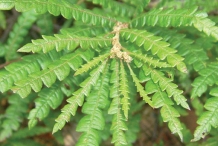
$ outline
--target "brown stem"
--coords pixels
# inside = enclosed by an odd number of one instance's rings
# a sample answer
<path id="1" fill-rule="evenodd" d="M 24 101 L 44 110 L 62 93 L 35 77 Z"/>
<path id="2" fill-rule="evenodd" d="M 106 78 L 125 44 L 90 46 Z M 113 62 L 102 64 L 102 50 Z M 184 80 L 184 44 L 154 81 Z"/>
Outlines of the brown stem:
<path id="1" fill-rule="evenodd" d="M 5 42 L 9 35 L 9 34 L 13 28 L 13 27 L 16 22 L 19 15 L 19 14 L 14 8 L 12 11 L 13 15 L 7 19 L 7 24 L 8 26 L 5 30 L 0 39 L 1 42 Z"/>
<path id="2" fill-rule="evenodd" d="M 10 64 L 14 62 L 16 62 L 20 60 L 21 60 L 21 58 L 17 58 L 19 59 L 12 60 L 8 62 L 6 62 L 2 64 L 0 64 L 0 69 L 1 69 Z"/>

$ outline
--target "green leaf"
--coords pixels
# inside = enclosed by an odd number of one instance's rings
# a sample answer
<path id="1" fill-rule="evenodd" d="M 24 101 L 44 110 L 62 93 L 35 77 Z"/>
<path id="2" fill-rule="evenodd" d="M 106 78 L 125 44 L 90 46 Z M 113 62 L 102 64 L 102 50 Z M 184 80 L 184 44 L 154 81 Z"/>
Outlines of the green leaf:
<path id="1" fill-rule="evenodd" d="M 15 82 L 26 77 L 27 75 L 40 70 L 40 67 L 38 63 L 34 60 L 31 62 L 25 60 L 23 61 L 14 63 L 9 65 L 5 67 L 5 70 L 1 70 L 0 73 L 0 91 L 3 92 L 7 91 L 8 90 L 13 86 L 14 82 Z M 34 59 L 34 56 L 33 57 Z"/>
<path id="2" fill-rule="evenodd" d="M 61 103 L 63 99 L 63 94 L 60 89 L 59 86 L 61 85 L 57 84 L 50 88 L 46 88 L 39 93 L 39 98 L 36 99 L 35 102 L 36 105 L 34 109 L 31 110 L 29 114 L 28 119 L 30 119 L 29 126 L 29 128 L 32 128 L 33 124 L 34 126 L 36 122 L 37 121 L 33 119 L 36 119 L 42 120 L 46 117 L 47 117 L 50 111 L 50 106 L 52 109 L 56 109 Z M 34 124 L 31 123 L 34 122 Z"/>
<path id="3" fill-rule="evenodd" d="M 153 69 L 150 67 L 143 66 L 143 70 L 150 70 L 151 73 L 151 77 L 154 83 L 159 83 L 159 86 L 162 91 L 166 91 L 168 95 L 168 97 L 174 96 L 173 97 L 174 99 L 179 106 L 179 104 L 183 107 L 187 109 L 190 109 L 189 106 L 186 101 L 188 100 L 182 95 L 183 91 L 178 89 L 176 84 L 172 83 L 171 79 L 165 77 L 162 72 L 161 72 L 157 70 Z"/>
<path id="4" fill-rule="evenodd" d="M 82 112 L 87 115 L 82 118 L 79 122 L 78 126 L 77 126 L 76 130 L 80 132 L 84 132 L 80 137 L 77 144 L 80 145 L 99 145 L 100 141 L 100 131 L 98 130 L 103 130 L 105 127 L 105 119 L 103 115 L 102 109 L 103 109 L 107 106 L 108 100 L 108 95 L 107 93 L 109 80 L 108 79 L 108 66 L 106 66 L 103 72 L 101 77 L 98 81 L 97 84 L 91 92 L 89 97 L 87 99 L 86 103 L 83 105 Z M 86 142 L 89 141 L 88 143 Z"/>
<path id="5" fill-rule="evenodd" d="M 119 83 L 120 79 L 119 72 L 120 71 L 119 64 L 118 60 L 114 59 L 111 65 L 111 70 L 113 71 L 110 82 L 113 84 L 110 91 L 110 97 L 113 98 L 109 108 L 108 110 L 108 114 L 112 114 L 114 115 L 113 117 L 111 129 L 112 133 L 112 140 L 111 142 L 115 144 L 113 145 L 126 145 L 127 143 L 126 138 L 123 131 L 127 130 L 128 129 L 124 121 L 124 118 L 121 112 L 121 103 L 120 92 L 119 87 L 120 89 Z"/>
<path id="6" fill-rule="evenodd" d="M 146 54 L 144 55 L 137 53 L 133 53 L 131 52 L 130 54 L 141 62 L 148 64 L 149 66 L 152 65 L 153 67 L 157 67 L 161 68 L 164 67 L 162 68 L 168 67 L 172 67 L 170 65 L 165 62 L 160 62 L 160 61 L 155 59 L 151 57 L 148 57 Z"/>
<path id="7" fill-rule="evenodd" d="M 43 36 L 43 39 L 40 39 L 32 41 L 32 43 L 27 44 L 18 50 L 20 52 L 38 52 L 43 51 L 43 53 L 46 53 L 54 49 L 56 49 L 56 51 L 60 51 L 64 49 L 71 50 L 71 51 L 75 49 L 79 46 L 82 48 L 87 49 L 90 47 L 94 49 L 99 46 L 102 47 L 106 47 L 111 45 L 112 38 L 106 38 L 98 37 L 94 38 L 79 36 L 77 36 L 73 34 L 62 35 L 60 34 L 56 34 L 54 37 L 50 36 Z"/>
<path id="8" fill-rule="evenodd" d="M 24 117 L 25 114 L 28 109 L 28 106 L 27 106 L 30 100 L 26 99 L 19 100 L 22 99 L 17 94 L 13 94 L 13 95 L 8 97 L 8 106 L 4 114 L 1 114 L 0 123 L 1 127 L 0 132 L 0 139 L 1 141 L 4 140 L 9 137 L 15 132 L 13 131 L 17 131 L 20 126 L 21 122 L 23 121 Z"/>
<path id="9" fill-rule="evenodd" d="M 154 106 L 154 108 L 159 108 L 165 105 L 172 105 L 174 104 L 172 100 L 168 96 L 166 93 L 166 92 L 161 91 L 160 87 L 151 80 L 147 82 L 145 88 L 145 89 L 148 93 L 149 94 L 153 94 L 152 99 L 152 103 Z"/>
<path id="10" fill-rule="evenodd" d="M 179 117 L 180 116 L 178 112 L 177 113 L 176 109 L 169 105 L 164 105 L 161 109 L 161 116 L 163 117 L 163 121 L 166 122 L 168 122 L 168 125 L 172 133 L 177 133 L 179 136 L 181 140 L 182 142 L 183 140 L 183 135 L 181 131 L 183 129 L 181 124 L 177 117 Z"/>
<path id="11" fill-rule="evenodd" d="M 197 14 L 196 12 L 195 18 L 193 24 L 193 26 L 199 30 L 199 31 L 203 31 L 206 35 L 214 37 L 217 41 L 218 39 L 218 28 L 216 25 L 215 27 L 215 22 L 211 21 L 210 19 L 206 18 L 207 16 L 207 14 L 202 12 L 198 12 Z"/>
<path id="12" fill-rule="evenodd" d="M 172 27 L 187 26 L 193 26 L 199 30 L 199 31 L 203 31 L 206 35 L 214 37 L 217 41 L 218 39 L 218 27 L 214 25 L 216 24 L 214 22 L 207 18 L 206 17 L 208 16 L 207 13 L 201 12 L 197 12 L 198 7 L 194 7 L 190 9 L 183 9 L 185 8 L 175 10 L 174 8 L 166 9 L 154 9 L 145 14 L 142 14 L 132 20 L 130 24 L 131 24 L 132 27 L 149 25 L 152 26 L 159 25 L 157 26 L 165 27 L 174 26 Z"/>
<path id="13" fill-rule="evenodd" d="M 123 3 L 116 1 L 99 0 L 98 0 L 88 0 L 91 1 L 95 4 L 99 4 L 100 5 L 104 8 L 107 9 L 107 8 L 111 10 L 114 13 L 118 15 L 124 16 L 128 16 L 129 17 L 133 15 L 135 11 L 135 8 L 131 6 L 124 3 Z"/>
<path id="14" fill-rule="evenodd" d="M 59 130 L 60 130 L 65 126 L 66 122 L 68 122 L 70 119 L 71 114 L 72 113 L 68 112 L 69 113 L 65 112 L 61 114 L 60 114 L 58 118 L 55 120 L 56 122 L 53 128 L 52 134 L 53 133 L 54 134 L 55 133 Z M 67 109 L 69 110 L 71 108 L 68 107 Z"/>
<path id="15" fill-rule="evenodd" d="M 38 119 L 32 118 L 34 119 L 30 119 L 28 123 L 28 125 L 29 129 L 30 129 L 36 126 L 38 121 L 36 120 Z"/>
<path id="16" fill-rule="evenodd" d="M 163 106 L 161 109 L 161 114 L 163 118 L 164 123 L 165 122 L 169 122 L 171 119 L 171 117 L 176 118 L 180 116 L 177 110 L 171 106 L 165 105 L 167 106 Z"/>
<path id="17" fill-rule="evenodd" d="M 213 97 L 209 99 L 206 102 L 205 106 L 204 106 L 208 111 L 203 112 L 197 122 L 199 125 L 196 129 L 194 133 L 194 139 L 191 140 L 193 141 L 197 141 L 202 138 L 203 138 L 210 132 L 211 128 L 212 125 L 215 129 L 218 125 L 218 113 L 217 115 L 218 111 L 217 112 L 218 108 L 218 97 Z"/>
<path id="18" fill-rule="evenodd" d="M 35 10 L 36 12 L 41 14 L 46 12 L 47 11 L 53 15 L 56 16 L 61 15 L 66 18 L 69 19 L 73 17 L 75 20 L 79 20 L 85 23 L 90 23 L 94 25 L 99 24 L 104 26 L 105 25 L 111 25 L 117 22 L 117 20 L 113 18 L 109 17 L 105 17 L 104 15 L 98 14 L 88 10 L 82 8 L 78 5 L 75 4 L 73 5 L 70 3 L 66 1 L 52 0 L 26 0 L 20 1 L 14 0 L 10 0 L 6 2 L 4 0 L 0 0 L 1 6 L 0 4 L 0 9 L 8 10 L 13 8 L 15 5 L 15 9 L 20 12 L 22 12 L 30 10 Z"/>
<path id="19" fill-rule="evenodd" d="M 107 60 L 103 62 L 98 68 L 94 69 L 92 73 L 89 74 L 92 75 L 80 84 L 81 88 L 80 88 L 76 91 L 73 94 L 73 96 L 67 99 L 68 104 L 66 104 L 62 110 L 62 112 L 59 116 L 55 121 L 57 122 L 54 127 L 53 129 L 53 133 L 58 132 L 56 131 L 62 129 L 66 122 L 68 122 L 70 119 L 71 114 L 74 115 L 75 115 L 76 109 L 77 111 L 78 106 L 82 106 L 84 101 L 84 96 L 88 96 L 89 93 L 92 87 L 93 86 L 95 85 L 100 75 L 100 74 L 104 69 L 107 62 Z"/>
<path id="20" fill-rule="evenodd" d="M 59 80 L 61 81 L 65 79 L 70 73 L 71 69 L 70 70 L 70 66 L 64 64 L 66 64 L 66 61 L 57 61 L 55 62 L 51 65 L 49 67 L 50 70 L 54 70 L 54 72 Z"/>
<path id="21" fill-rule="evenodd" d="M 5 1 L 1 0 L 0 3 L 0 9 L 3 10 L 9 10 L 13 8 L 15 4 L 14 5 L 15 1 L 16 0 L 9 0 Z"/>
<path id="22" fill-rule="evenodd" d="M 75 129 L 79 132 L 83 132 L 87 131 L 88 133 L 88 129 L 90 129 L 103 130 L 105 123 L 103 116 L 101 111 L 97 110 L 95 110 L 93 115 L 87 115 L 82 118 L 77 126 L 77 129 Z"/>
<path id="23" fill-rule="evenodd" d="M 28 34 L 29 30 L 33 24 L 36 20 L 37 18 L 37 14 L 33 11 L 28 11 L 23 13 L 19 16 L 17 22 L 13 25 L 13 29 L 14 30 L 10 31 L 9 37 L 7 40 L 6 44 L 1 48 L 0 49 L 5 49 L 5 54 L 4 54 L 6 61 L 8 61 L 16 59 L 20 56 L 17 52 L 17 51 L 21 46 Z"/>
<path id="24" fill-rule="evenodd" d="M 176 66 L 179 71 L 186 73 L 187 71 L 187 69 L 184 63 L 183 64 L 184 57 L 183 59 L 180 55 L 176 54 L 176 50 L 172 48 L 169 47 L 170 44 L 164 41 L 159 41 L 163 39 L 160 37 L 154 36 L 154 34 L 148 32 L 143 30 L 131 29 L 122 29 L 121 32 L 121 36 L 125 38 L 126 40 L 130 40 L 131 42 L 136 43 L 139 47 L 143 45 L 144 49 L 147 51 L 149 51 L 150 50 L 153 55 L 157 55 L 161 60 L 167 59 L 166 60 L 172 67 Z M 136 42 L 139 40 L 141 40 L 140 44 Z M 156 66 L 159 64 L 155 63 Z M 148 60 L 144 60 L 147 62 L 148 62 Z"/>
<path id="25" fill-rule="evenodd" d="M 129 0 L 122 0 L 128 3 L 137 7 L 137 11 L 140 13 L 143 12 L 144 8 L 150 3 L 150 0 L 133 0 L 135 1 Z"/>
<path id="26" fill-rule="evenodd" d="M 194 16 L 195 16 L 195 12 L 197 11 L 197 7 L 195 7 L 191 9 L 179 9 L 175 10 L 174 8 L 166 9 L 154 9 L 145 14 L 142 14 L 132 20 L 131 25 L 135 27 L 137 26 L 152 25 L 150 26 L 160 25 L 158 26 L 164 27 L 175 26 L 173 27 L 192 25 Z"/>
<path id="27" fill-rule="evenodd" d="M 104 61 L 110 54 L 111 53 L 107 53 L 103 55 L 99 55 L 98 57 L 92 58 L 94 59 L 90 61 L 84 65 L 82 65 L 82 67 L 77 70 L 74 75 L 75 76 L 76 76 L 85 72 L 86 72 L 95 66 L 100 62 Z"/>
<path id="28" fill-rule="evenodd" d="M 217 97 L 218 97 L 218 87 L 214 88 L 213 87 L 210 91 L 210 95 Z"/>
<path id="29" fill-rule="evenodd" d="M 124 111 L 124 115 L 127 120 L 128 118 L 128 112 L 130 108 L 129 107 L 130 103 L 129 102 L 130 97 L 129 94 L 129 90 L 128 81 L 125 69 L 124 68 L 123 62 L 121 60 L 120 69 L 120 89 L 121 95 L 124 97 L 121 99 L 122 109 Z"/>
<path id="30" fill-rule="evenodd" d="M 39 127 L 35 127 L 31 129 L 26 128 L 22 129 L 21 129 L 15 133 L 12 137 L 13 138 L 19 139 L 24 138 L 31 137 L 37 135 L 39 135 L 50 132 L 50 129 L 46 127 L 41 127 L 37 126 Z"/>
<path id="31" fill-rule="evenodd" d="M 193 98 L 199 96 L 201 96 L 205 91 L 206 93 L 207 87 L 208 86 L 212 86 L 216 81 L 217 76 L 218 78 L 217 70 L 218 72 L 217 63 L 211 63 L 207 66 L 208 67 L 204 69 L 199 72 L 200 76 L 196 78 L 195 79 L 193 83 L 192 84 L 193 87 L 191 97 Z"/>
<path id="32" fill-rule="evenodd" d="M 129 65 L 128 65 L 130 72 L 130 73 L 132 77 L 134 82 L 135 82 L 135 86 L 137 87 L 137 91 L 138 91 L 141 97 L 143 97 L 143 101 L 144 99 L 146 103 L 147 103 L 152 107 L 153 107 L 152 102 L 150 99 L 150 98 L 147 94 L 143 87 L 140 83 L 139 80 L 134 73 Z"/>
<path id="33" fill-rule="evenodd" d="M 29 75 L 30 76 L 26 79 L 20 80 L 15 83 L 16 86 L 12 88 L 13 91 L 18 93 L 21 97 L 26 97 L 31 91 L 31 87 L 35 92 L 39 92 L 41 90 L 42 86 L 42 81 L 47 87 L 51 87 L 56 81 L 57 76 L 59 80 L 62 80 L 66 78 L 70 73 L 70 67 L 72 67 L 72 69 L 77 69 L 80 64 L 78 63 L 82 63 L 80 59 L 77 58 L 80 58 L 81 53 L 83 53 L 83 57 L 85 54 L 89 54 L 89 57 L 92 57 L 92 54 L 89 53 L 89 51 L 84 52 L 79 52 L 79 51 L 75 53 L 68 54 L 55 61 L 48 66 L 48 69 L 43 69 L 45 70 L 35 72 Z"/>
<path id="34" fill-rule="evenodd" d="M 79 146 L 98 146 L 100 142 L 100 138 L 97 131 L 93 129 L 92 129 L 87 133 L 83 133 L 80 137 L 76 145 Z"/>

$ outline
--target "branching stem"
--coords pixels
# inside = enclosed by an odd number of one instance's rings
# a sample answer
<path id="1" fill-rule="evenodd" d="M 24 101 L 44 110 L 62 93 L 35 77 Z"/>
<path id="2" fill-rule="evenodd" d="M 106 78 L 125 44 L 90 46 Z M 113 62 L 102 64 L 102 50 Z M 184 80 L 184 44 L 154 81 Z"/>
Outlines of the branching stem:
<path id="1" fill-rule="evenodd" d="M 110 58 L 114 58 L 116 57 L 120 59 L 123 59 L 125 62 L 130 63 L 132 61 L 132 57 L 129 56 L 127 52 L 123 52 L 121 51 L 122 47 L 119 41 L 120 30 L 123 29 L 128 28 L 128 24 L 119 22 L 118 21 L 114 27 L 113 26 L 113 31 L 115 34 L 114 38 L 113 36 L 112 44 L 113 46 L 111 50 L 111 54 Z"/>

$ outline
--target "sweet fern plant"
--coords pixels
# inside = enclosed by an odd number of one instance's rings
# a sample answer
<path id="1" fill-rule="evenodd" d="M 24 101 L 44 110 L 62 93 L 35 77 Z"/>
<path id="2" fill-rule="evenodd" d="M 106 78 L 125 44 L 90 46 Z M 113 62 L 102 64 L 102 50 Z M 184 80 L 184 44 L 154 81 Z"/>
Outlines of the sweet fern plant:
<path id="1" fill-rule="evenodd" d="M 0 53 L 2 62 L 0 74 L 0 100 L 8 103 L 1 109 L 0 122 L 0 139 L 4 145 L 10 145 L 14 143 L 22 145 L 22 139 L 38 134 L 51 132 L 58 138 L 58 134 L 70 121 L 78 121 L 76 129 L 81 134 L 76 144 L 78 146 L 97 146 L 109 138 L 111 143 L 116 146 L 134 145 L 140 130 L 139 124 L 141 112 L 146 105 L 154 109 L 159 109 L 162 121 L 167 123 L 171 132 L 179 137 L 182 142 L 191 145 L 208 135 L 208 141 L 203 142 L 209 144 L 218 136 L 217 128 L 218 124 L 218 67 L 217 56 L 218 36 L 217 17 L 218 2 L 214 0 L 162 0 L 158 1 L 146 0 L 0 0 L 1 19 L 5 21 L 5 15 L 12 11 L 2 11 L 12 9 L 18 14 L 18 18 L 5 41 L 1 42 Z M 185 133 L 188 129 L 182 123 L 180 117 L 183 111 L 196 110 L 198 125 L 191 139 Z M 55 25 L 54 20 L 62 20 L 62 27 L 57 34 L 52 35 Z M 30 34 L 30 29 L 37 29 L 42 38 Z M 36 144 L 30 138 L 26 143 Z M 28 119 L 28 124 L 25 124 L 26 119 Z M 64 143 L 60 139 L 58 143 Z"/>

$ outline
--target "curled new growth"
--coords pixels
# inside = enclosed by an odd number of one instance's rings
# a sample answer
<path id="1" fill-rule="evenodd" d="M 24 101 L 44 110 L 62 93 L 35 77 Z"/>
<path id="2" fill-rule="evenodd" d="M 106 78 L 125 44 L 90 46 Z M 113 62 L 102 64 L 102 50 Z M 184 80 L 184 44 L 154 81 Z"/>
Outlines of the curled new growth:
<path id="1" fill-rule="evenodd" d="M 127 52 L 123 52 L 121 51 L 122 47 L 119 41 L 119 37 L 120 31 L 121 29 L 128 28 L 128 25 L 124 23 L 118 22 L 117 22 L 115 26 L 113 28 L 113 33 L 115 33 L 115 37 L 114 35 L 112 42 L 113 48 L 112 46 L 110 58 L 114 58 L 116 57 L 120 59 L 123 59 L 125 62 L 130 63 L 132 61 L 132 57 L 128 55 L 128 53 Z"/>

